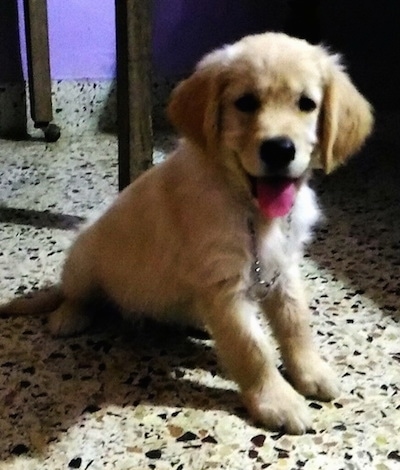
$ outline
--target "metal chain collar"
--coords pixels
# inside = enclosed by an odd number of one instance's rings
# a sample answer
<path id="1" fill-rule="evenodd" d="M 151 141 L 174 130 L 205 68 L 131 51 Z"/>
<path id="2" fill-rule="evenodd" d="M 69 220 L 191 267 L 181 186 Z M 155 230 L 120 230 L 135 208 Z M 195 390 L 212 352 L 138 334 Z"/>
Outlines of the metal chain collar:
<path id="1" fill-rule="evenodd" d="M 249 230 L 251 237 L 251 248 L 253 260 L 251 271 L 251 284 L 247 292 L 250 299 L 259 302 L 265 300 L 269 293 L 272 287 L 276 282 L 281 273 L 276 269 L 268 282 L 262 276 L 262 269 L 257 250 L 257 240 L 253 220 L 250 219 L 248 223 Z M 291 212 L 286 219 L 287 223 L 287 232 L 286 237 L 288 240 L 291 223 Z"/>

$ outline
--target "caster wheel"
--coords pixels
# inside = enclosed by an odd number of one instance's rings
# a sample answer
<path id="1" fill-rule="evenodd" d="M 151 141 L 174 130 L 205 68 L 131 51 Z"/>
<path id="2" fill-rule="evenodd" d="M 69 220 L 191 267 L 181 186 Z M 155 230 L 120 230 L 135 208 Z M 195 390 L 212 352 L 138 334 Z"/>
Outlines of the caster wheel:
<path id="1" fill-rule="evenodd" d="M 55 124 L 51 123 L 44 129 L 43 129 L 46 142 L 55 142 L 60 138 L 61 132 L 60 128 Z"/>

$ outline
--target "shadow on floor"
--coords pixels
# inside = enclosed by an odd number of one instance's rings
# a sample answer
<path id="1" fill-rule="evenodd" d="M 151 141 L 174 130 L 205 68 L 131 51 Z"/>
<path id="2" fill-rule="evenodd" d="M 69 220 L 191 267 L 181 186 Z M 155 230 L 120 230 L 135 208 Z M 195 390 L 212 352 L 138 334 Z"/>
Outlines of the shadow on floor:
<path id="1" fill-rule="evenodd" d="M 383 310 L 398 320 L 400 308 L 400 205 L 400 147 L 396 142 L 391 142 L 377 134 L 368 144 L 364 151 L 346 166 L 329 176 L 316 178 L 316 188 L 326 220 L 317 231 L 315 240 L 308 251 L 311 257 L 320 267 L 330 270 L 337 279 L 345 280 L 346 285 L 371 299 Z"/>
<path id="2" fill-rule="evenodd" d="M 236 413 L 246 419 L 246 414 L 234 389 L 206 385 L 206 381 L 199 381 L 199 371 L 203 370 L 203 377 L 209 376 L 215 384 L 214 376 L 220 373 L 210 340 L 187 335 L 187 331 L 147 322 L 136 330 L 121 323 L 103 321 L 87 335 L 65 339 L 52 339 L 43 325 L 46 321 L 41 318 L 32 318 L 32 327 L 27 328 L 16 318 L 3 320 L 3 333 L 11 332 L 0 362 L 0 372 L 3 376 L 4 387 L 1 391 L 3 405 L 0 409 L 0 420 L 3 437 L 0 441 L 0 460 L 4 461 L 22 454 L 45 455 L 50 444 L 60 439 L 67 430 L 79 421 L 84 426 L 85 414 L 98 413 L 98 420 L 106 419 L 108 407 L 131 408 L 137 413 L 146 413 L 141 405 L 160 406 L 160 416 L 169 413 L 181 414 L 184 408 L 207 410 L 225 410 L 232 414 Z"/>
<path id="3" fill-rule="evenodd" d="M 11 208 L 0 205 L 0 223 L 3 223 L 29 225 L 36 228 L 51 228 L 65 230 L 77 229 L 85 220 L 83 217 L 65 214 L 51 212 L 47 210 L 41 211 L 26 209 Z"/>

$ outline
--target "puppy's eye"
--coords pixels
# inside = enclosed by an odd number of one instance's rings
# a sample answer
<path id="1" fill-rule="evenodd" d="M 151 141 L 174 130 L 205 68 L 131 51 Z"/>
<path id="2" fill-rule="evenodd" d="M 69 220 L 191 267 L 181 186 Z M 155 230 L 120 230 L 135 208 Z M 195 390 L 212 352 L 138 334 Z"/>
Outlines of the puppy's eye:
<path id="1" fill-rule="evenodd" d="M 298 106 L 301 111 L 306 112 L 310 112 L 316 109 L 317 106 L 314 100 L 305 95 L 302 95 L 299 100 L 298 102 Z"/>
<path id="2" fill-rule="evenodd" d="M 252 93 L 246 93 L 240 97 L 234 102 L 234 106 L 240 111 L 246 113 L 253 113 L 258 110 L 261 104 L 260 101 L 258 97 Z"/>

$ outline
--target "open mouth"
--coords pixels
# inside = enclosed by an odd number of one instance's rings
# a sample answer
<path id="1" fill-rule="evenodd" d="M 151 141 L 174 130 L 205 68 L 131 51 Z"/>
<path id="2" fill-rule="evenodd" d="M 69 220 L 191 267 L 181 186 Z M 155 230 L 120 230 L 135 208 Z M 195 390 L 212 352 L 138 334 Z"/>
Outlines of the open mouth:
<path id="1" fill-rule="evenodd" d="M 296 179 L 285 177 L 256 177 L 249 175 L 251 186 L 253 196 L 257 202 L 259 208 L 264 215 L 268 218 L 282 217 L 288 214 L 293 206 L 295 198 L 298 179 Z"/>

